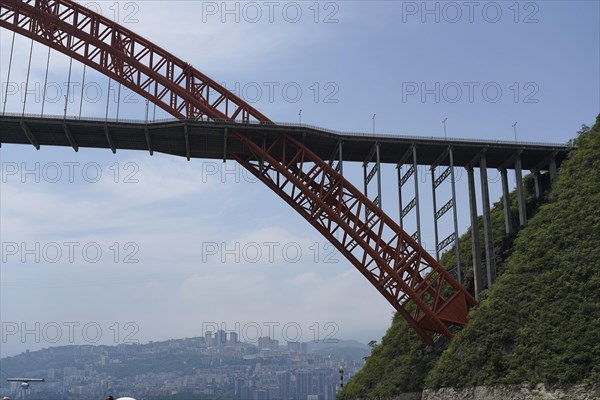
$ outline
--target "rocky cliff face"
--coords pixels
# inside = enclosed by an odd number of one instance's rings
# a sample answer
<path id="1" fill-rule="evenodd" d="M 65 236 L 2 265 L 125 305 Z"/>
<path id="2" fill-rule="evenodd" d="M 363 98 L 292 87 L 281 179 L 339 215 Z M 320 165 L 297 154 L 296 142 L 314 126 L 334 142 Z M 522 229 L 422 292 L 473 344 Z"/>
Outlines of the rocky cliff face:
<path id="1" fill-rule="evenodd" d="M 450 388 L 444 388 L 436 390 L 425 390 L 419 400 L 564 400 L 600 400 L 600 385 L 576 385 L 566 388 L 550 389 L 541 384 L 532 388 L 527 386 L 511 385 L 487 387 L 489 386 L 480 386 L 473 388 L 456 389 Z M 400 397 L 396 400 L 412 400 L 412 399 Z"/>
<path id="2" fill-rule="evenodd" d="M 407 393 L 395 397 L 390 400 L 600 400 L 600 385 L 576 385 L 566 388 L 547 388 L 542 383 L 532 388 L 524 385 L 484 386 L 479 386 L 472 388 L 465 388 L 459 389 L 449 388 L 445 388 L 434 390 L 427 389 L 423 392 Z"/>

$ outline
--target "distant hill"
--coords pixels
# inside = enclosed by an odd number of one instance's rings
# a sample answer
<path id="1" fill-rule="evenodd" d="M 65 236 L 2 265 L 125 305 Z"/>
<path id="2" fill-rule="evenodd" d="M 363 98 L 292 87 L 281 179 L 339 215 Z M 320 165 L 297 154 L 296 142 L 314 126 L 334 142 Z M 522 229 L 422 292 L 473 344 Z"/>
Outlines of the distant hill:
<path id="1" fill-rule="evenodd" d="M 350 340 L 333 339 L 329 340 L 326 340 L 315 342 L 312 341 L 308 342 L 308 352 L 317 352 L 329 348 L 355 348 L 364 350 L 370 353 L 370 347 L 366 344 L 359 342 L 355 340 Z"/>
<path id="2" fill-rule="evenodd" d="M 102 366 L 103 370 L 114 376 L 125 377 L 143 373 L 154 373 L 167 372 L 179 368 L 184 365 L 188 368 L 208 368 L 206 358 L 200 357 L 197 351 L 203 346 L 201 337 L 152 342 L 144 344 L 123 344 L 114 346 L 98 345 L 76 345 L 52 347 L 36 351 L 23 353 L 16 356 L 3 358 L 1 362 L 3 374 L 18 376 L 36 374 L 45 374 L 48 369 L 62 369 L 68 367 L 84 368 L 86 364 L 95 363 L 103 356 L 119 361 Z M 308 352 L 323 355 L 334 355 L 354 360 L 361 360 L 370 353 L 370 349 L 367 345 L 354 340 L 342 340 L 336 339 L 331 341 L 307 342 Z M 249 349 L 256 347 L 249 344 L 240 343 L 240 347 L 246 347 L 249 354 L 258 353 L 258 347 L 253 352 Z M 218 358 L 225 359 L 232 356 L 229 352 L 225 352 Z M 0 382 L 1 387 L 6 382 Z"/>
<path id="3" fill-rule="evenodd" d="M 202 338 L 198 337 L 140 344 L 124 344 L 113 346 L 74 345 L 48 348 L 0 359 L 0 372 L 3 377 L 21 376 L 44 378 L 45 383 L 32 386 L 27 398 L 33 400 L 87 400 L 97 398 L 106 398 L 106 393 L 126 395 L 145 400 L 236 400 L 238 392 L 249 399 L 263 396 L 268 391 L 274 396 L 289 398 L 303 396 L 302 389 L 294 383 L 299 379 L 318 379 L 320 383 L 315 389 L 320 396 L 332 397 L 339 378 L 338 366 L 343 364 L 348 377 L 357 372 L 362 366 L 369 347 L 354 340 L 332 340 L 328 342 L 309 342 L 295 351 L 288 351 L 286 347 L 275 349 L 260 349 L 256 345 L 245 343 L 228 343 L 224 346 L 206 346 Z M 0 397 L 9 393 L 14 399 L 20 393 L 19 388 L 3 379 L 0 383 Z"/>
<path id="4" fill-rule="evenodd" d="M 337 340 L 337 339 L 330 342 L 308 342 L 308 351 L 316 353 L 336 355 L 345 359 L 349 359 L 358 360 L 362 359 L 370 354 L 371 350 L 369 346 L 354 340 Z"/>
<path id="5" fill-rule="evenodd" d="M 528 215 L 533 215 L 528 225 L 511 238 L 504 238 L 503 216 L 500 203 L 495 204 L 492 214 L 496 257 L 500 273 L 492 289 L 484 293 L 485 300 L 470 314 L 470 322 L 453 340 L 447 348 L 444 344 L 435 349 L 427 349 L 403 320 L 397 316 L 379 345 L 375 347 L 365 366 L 346 386 L 340 398 L 391 398 L 402 393 L 421 391 L 425 387 L 470 387 L 480 385 L 521 384 L 544 384 L 554 386 L 600 382 L 600 190 L 600 115 L 592 129 L 582 129 L 574 142 L 577 147 L 562 165 L 558 179 L 550 192 L 540 202 L 534 199 L 531 179 L 526 177 Z M 470 230 L 459 239 L 461 253 L 466 255 L 461 262 L 467 281 L 472 280 Z M 448 267 L 454 266 L 454 251 L 449 250 L 441 260 Z M 515 194 L 511 194 L 513 217 L 517 215 Z"/>

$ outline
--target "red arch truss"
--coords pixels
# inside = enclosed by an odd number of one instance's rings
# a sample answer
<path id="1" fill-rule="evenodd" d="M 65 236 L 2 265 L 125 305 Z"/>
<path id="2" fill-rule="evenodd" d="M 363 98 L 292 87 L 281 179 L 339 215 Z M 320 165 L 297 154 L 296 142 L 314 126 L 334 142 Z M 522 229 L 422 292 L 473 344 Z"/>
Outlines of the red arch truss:
<path id="1" fill-rule="evenodd" d="M 327 163 L 290 135 L 285 134 L 273 139 L 259 133 L 250 135 L 234 131 L 229 134 L 244 145 L 245 154 L 229 154 L 283 199 L 335 246 L 373 285 L 407 321 L 427 344 L 433 344 L 432 334 L 437 333 L 452 338 L 450 326 L 467 324 L 468 307 L 476 305 L 476 301 L 444 268 L 375 204 Z M 0 4 L 0 26 L 31 38 L 71 57 L 118 81 L 176 117 L 184 119 L 239 120 L 246 122 L 270 123 L 269 119 L 239 98 L 185 62 L 129 30 L 69 0 L 3 0 Z"/>

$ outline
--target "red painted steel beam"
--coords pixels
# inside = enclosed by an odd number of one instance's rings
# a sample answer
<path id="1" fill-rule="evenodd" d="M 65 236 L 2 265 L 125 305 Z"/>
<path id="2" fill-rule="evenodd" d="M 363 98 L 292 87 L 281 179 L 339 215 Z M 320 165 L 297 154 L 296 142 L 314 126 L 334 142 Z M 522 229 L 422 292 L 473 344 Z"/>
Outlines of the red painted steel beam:
<path id="1" fill-rule="evenodd" d="M 477 304 L 475 299 L 432 257 L 375 204 L 334 169 L 290 135 L 284 134 L 268 143 L 262 135 L 229 132 L 249 150 L 250 155 L 232 154 L 234 158 L 283 199 L 335 246 L 378 290 L 428 345 L 433 343 L 432 332 L 451 338 L 450 325 L 466 325 L 468 308 Z M 176 117 L 184 119 L 240 120 L 270 123 L 268 118 L 186 63 L 125 28 L 69 0 L 47 0 L 25 1 L 3 0 L 0 4 L 0 25 L 47 45 L 91 67 L 121 83 Z M 365 217 L 365 208 L 370 210 L 369 216 Z"/>
<path id="2" fill-rule="evenodd" d="M 297 211 L 337 248 L 378 290 L 408 322 L 428 345 L 434 343 L 430 333 L 439 333 L 451 339 L 450 325 L 466 325 L 468 308 L 477 304 L 475 299 L 433 258 L 376 205 L 328 164 L 299 142 L 286 133 L 270 143 L 265 143 L 261 135 L 249 135 L 233 132 L 235 136 L 250 150 L 251 156 L 233 155 L 238 161 Z M 370 216 L 365 218 L 364 208 L 371 210 Z"/>
<path id="3" fill-rule="evenodd" d="M 269 122 L 268 118 L 238 97 L 184 61 L 124 27 L 72 1 L 66 0 L 1 0 L 0 5 L 0 26 L 36 40 L 112 78 L 178 118 Z"/>

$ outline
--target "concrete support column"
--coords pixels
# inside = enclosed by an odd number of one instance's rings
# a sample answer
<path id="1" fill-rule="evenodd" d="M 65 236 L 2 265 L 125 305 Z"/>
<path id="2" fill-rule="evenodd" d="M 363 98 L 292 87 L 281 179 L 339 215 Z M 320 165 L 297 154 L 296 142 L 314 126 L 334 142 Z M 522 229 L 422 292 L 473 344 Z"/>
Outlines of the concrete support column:
<path id="1" fill-rule="evenodd" d="M 459 236 L 458 227 L 457 205 L 456 196 L 454 165 L 453 153 L 453 149 L 454 148 L 450 147 L 449 152 L 449 156 L 451 172 L 452 195 L 453 205 L 454 232 L 455 234 L 455 253 L 456 257 L 457 279 L 460 284 L 462 284 L 460 261 Z"/>
<path id="2" fill-rule="evenodd" d="M 487 287 L 491 288 L 496 276 L 496 269 L 493 236 L 492 228 L 488 181 L 487 170 L 487 163 L 485 154 L 483 154 L 480 161 L 480 172 L 482 196 L 483 222 L 485 245 L 485 249 L 487 273 Z"/>
<path id="3" fill-rule="evenodd" d="M 550 160 L 549 165 L 549 171 L 551 183 L 553 183 L 556 181 L 557 173 L 556 159 L 554 155 Z"/>
<path id="4" fill-rule="evenodd" d="M 404 221 L 403 212 L 403 206 L 402 185 L 403 187 L 402 178 L 402 165 L 398 164 L 396 168 L 397 170 L 398 189 L 399 209 L 399 224 L 402 229 L 404 229 L 404 228 L 403 219 Z"/>
<path id="5" fill-rule="evenodd" d="M 505 231 L 507 236 L 511 236 L 513 232 L 512 221 L 512 217 L 511 213 L 509 193 L 508 180 L 507 170 L 504 168 L 500 170 L 501 174 L 502 183 L 503 201 L 504 217 L 505 223 Z"/>
<path id="6" fill-rule="evenodd" d="M 415 144 L 412 148 L 413 154 L 414 180 L 414 185 L 416 204 L 416 217 L 417 233 L 416 231 L 418 245 L 422 245 L 421 240 L 422 239 L 420 222 L 420 205 L 418 185 L 418 176 L 417 153 L 417 149 Z"/>
<path id="7" fill-rule="evenodd" d="M 541 197 L 541 175 L 540 171 L 536 169 L 537 170 L 532 170 L 533 175 L 534 173 L 534 177 L 535 195 L 538 201 Z"/>
<path id="8" fill-rule="evenodd" d="M 368 163 L 364 161 L 363 166 L 363 191 L 364 195 L 368 198 L 368 179 L 367 181 L 368 173 Z M 365 207 L 364 212 L 365 221 L 366 219 L 367 221 L 369 216 L 370 212 L 369 207 Z"/>
<path id="9" fill-rule="evenodd" d="M 339 168 L 338 169 L 340 174 L 343 175 L 343 156 L 342 152 L 343 148 L 343 141 L 340 140 L 338 143 Z"/>
<path id="10" fill-rule="evenodd" d="M 435 168 L 431 168 L 432 190 L 433 215 L 434 224 L 435 244 L 436 259 L 439 263 L 440 256 L 438 247 L 439 239 L 437 215 L 437 210 L 438 212 L 437 205 L 436 191 L 435 180 Z"/>
<path id="11" fill-rule="evenodd" d="M 467 168 L 468 176 L 469 198 L 470 207 L 471 229 L 473 266 L 475 299 L 480 300 L 480 293 L 483 289 L 483 280 L 481 264 L 481 251 L 478 227 L 478 220 L 474 174 L 473 167 Z"/>
<path id="12" fill-rule="evenodd" d="M 368 198 L 368 188 L 369 184 L 376 175 L 377 193 L 376 197 L 372 201 L 380 208 L 382 208 L 381 187 L 381 175 L 380 152 L 380 143 L 376 142 L 372 148 L 369 154 L 363 163 L 364 181 L 364 193 Z M 368 219 L 371 211 L 368 207 L 365 210 L 365 219 Z M 373 158 L 375 156 L 375 164 L 373 168 L 369 170 L 369 166 Z M 341 152 L 341 148 L 337 150 Z"/>
<path id="13" fill-rule="evenodd" d="M 380 152 L 380 144 L 378 141 L 376 144 L 376 154 L 377 176 L 377 191 L 378 205 L 380 209 L 383 209 L 382 204 L 382 191 L 381 173 Z"/>
<path id="14" fill-rule="evenodd" d="M 521 158 L 519 156 L 515 162 L 516 187 L 518 203 L 520 226 L 524 226 L 527 225 L 526 205 L 525 201 L 523 183 Z"/>

